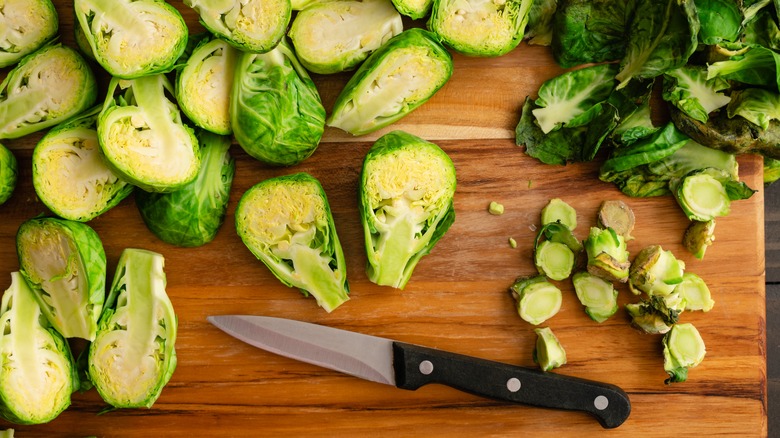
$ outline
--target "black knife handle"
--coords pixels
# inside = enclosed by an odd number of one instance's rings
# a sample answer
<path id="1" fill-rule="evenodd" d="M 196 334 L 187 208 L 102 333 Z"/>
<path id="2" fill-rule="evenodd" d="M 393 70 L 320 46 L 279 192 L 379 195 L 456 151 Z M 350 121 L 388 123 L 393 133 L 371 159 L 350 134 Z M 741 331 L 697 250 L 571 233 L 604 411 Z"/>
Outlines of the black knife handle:
<path id="1" fill-rule="evenodd" d="M 413 390 L 430 383 L 439 383 L 479 396 L 541 407 L 582 411 L 592 414 L 605 429 L 619 426 L 628 418 L 631 408 L 628 396 L 622 389 L 613 385 L 506 364 L 395 341 L 393 346 L 396 386 L 403 389 Z"/>

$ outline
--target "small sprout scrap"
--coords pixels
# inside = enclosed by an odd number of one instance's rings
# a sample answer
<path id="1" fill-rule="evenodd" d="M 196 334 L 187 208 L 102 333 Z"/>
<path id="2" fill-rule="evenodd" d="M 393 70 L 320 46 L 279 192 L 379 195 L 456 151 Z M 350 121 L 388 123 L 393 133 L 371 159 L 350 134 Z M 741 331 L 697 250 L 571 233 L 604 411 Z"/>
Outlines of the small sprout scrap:
<path id="1" fill-rule="evenodd" d="M 566 353 L 553 331 L 548 327 L 536 328 L 533 331 L 537 334 L 537 338 L 533 352 L 533 361 L 538 364 L 542 370 L 546 372 L 563 365 L 567 363 Z"/>
<path id="2" fill-rule="evenodd" d="M 559 198 L 552 198 L 548 203 L 541 211 L 541 224 L 544 225 L 555 222 L 559 222 L 573 231 L 577 225 L 577 215 L 576 210 L 567 203 Z"/>
<path id="3" fill-rule="evenodd" d="M 608 281 L 614 281 L 624 283 L 628 281 L 629 275 L 629 269 L 631 265 L 625 239 L 611 228 L 605 228 L 591 227 L 588 237 L 584 242 L 584 246 L 588 257 L 587 266 L 587 270 L 592 274 L 600 277 Z"/>
<path id="4" fill-rule="evenodd" d="M 677 285 L 683 281 L 683 275 L 685 267 L 685 263 L 675 257 L 671 251 L 665 250 L 659 245 L 651 245 L 644 248 L 639 252 L 631 265 L 629 284 L 631 290 L 636 294 L 643 292 L 649 295 L 656 295 L 665 296 L 671 294 Z"/>
<path id="5" fill-rule="evenodd" d="M 509 246 L 512 248 L 517 248 L 517 243 L 515 239 L 511 237 L 508 240 Z"/>
<path id="6" fill-rule="evenodd" d="M 7 148 L 0 143 L 0 205 L 6 202 L 11 196 L 15 189 L 17 183 L 18 167 L 17 161 L 13 153 Z"/>
<path id="7" fill-rule="evenodd" d="M 695 367 L 701 363 L 706 354 L 706 348 L 703 340 L 699 332 L 694 325 L 687 323 L 674 324 L 671 329 L 663 338 L 664 369 L 670 375 L 665 381 L 666 384 L 686 381 L 689 369 Z"/>
<path id="8" fill-rule="evenodd" d="M 692 311 L 700 310 L 704 312 L 710 311 L 714 305 L 714 301 L 711 297 L 711 293 L 705 281 L 697 274 L 686 272 L 683 276 L 682 282 L 677 285 L 674 292 L 680 295 L 680 297 L 684 302 L 685 310 Z"/>
<path id="9" fill-rule="evenodd" d="M 502 215 L 504 212 L 504 205 L 495 201 L 491 201 L 488 207 L 488 212 L 493 215 Z"/>
<path id="10" fill-rule="evenodd" d="M 688 251 L 698 259 L 703 259 L 706 251 L 709 246 L 713 244 L 715 238 L 714 234 L 715 222 L 713 219 L 708 221 L 692 221 L 690 225 L 687 227 L 683 237 L 683 244 Z"/>
<path id="11" fill-rule="evenodd" d="M 614 287 L 612 283 L 587 272 L 577 272 L 572 278 L 573 286 L 580 302 L 585 308 L 585 313 L 593 320 L 600 323 L 606 320 L 615 314 L 618 309 L 618 301 L 617 303 L 618 291 Z"/>
<path id="12" fill-rule="evenodd" d="M 632 326 L 645 333 L 652 334 L 660 334 L 667 333 L 677 322 L 682 309 L 669 306 L 663 296 L 650 296 L 649 298 L 640 300 L 640 302 L 626 304 L 625 308 L 631 319 Z"/>
<path id="13" fill-rule="evenodd" d="M 569 277 L 575 265 L 577 255 L 583 248 L 582 244 L 573 234 L 569 228 L 559 222 L 553 222 L 542 226 L 536 236 L 534 247 L 534 262 L 539 274 L 545 275 L 553 280 L 563 280 Z"/>
<path id="14" fill-rule="evenodd" d="M 635 216 L 633 210 L 624 202 L 620 200 L 609 200 L 603 202 L 600 207 L 598 213 L 598 218 L 599 226 L 603 228 L 612 228 L 618 234 L 624 237 L 627 242 L 634 238 L 631 234 L 635 225 Z"/>
<path id="15" fill-rule="evenodd" d="M 547 280 L 545 276 L 540 275 L 533 277 L 526 277 L 518 278 L 510 288 L 510 292 L 516 301 L 516 308 L 520 317 L 527 322 L 534 325 L 538 325 L 546 321 L 551 318 L 559 312 L 562 302 L 562 294 L 559 288 Z"/>

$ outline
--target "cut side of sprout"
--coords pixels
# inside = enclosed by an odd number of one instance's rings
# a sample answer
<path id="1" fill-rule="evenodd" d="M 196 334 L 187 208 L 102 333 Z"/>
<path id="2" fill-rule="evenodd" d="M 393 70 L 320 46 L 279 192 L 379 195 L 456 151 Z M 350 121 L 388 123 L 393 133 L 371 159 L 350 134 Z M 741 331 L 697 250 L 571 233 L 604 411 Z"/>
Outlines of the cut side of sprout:
<path id="1" fill-rule="evenodd" d="M 516 301 L 517 312 L 522 319 L 534 325 L 538 325 L 551 318 L 559 312 L 562 302 L 562 293 L 555 285 L 546 280 L 544 276 L 540 276 L 527 279 L 518 279 L 510 289 Z"/>
<path id="2" fill-rule="evenodd" d="M 26 55 L 33 52 L 57 35 L 59 21 L 57 12 L 50 0 L 5 0 L 0 11 L 0 21 L 3 25 L 0 35 L 0 68 L 9 66 L 17 62 Z"/>
<path id="3" fill-rule="evenodd" d="M 618 292 L 610 282 L 586 272 L 581 272 L 574 275 L 572 279 L 574 288 L 578 299 L 585 308 L 585 313 L 595 321 L 600 323 L 612 316 L 617 312 L 618 306 L 617 300 Z"/>
<path id="4" fill-rule="evenodd" d="M 683 276 L 682 282 L 676 286 L 675 293 L 679 294 L 684 303 L 685 309 L 693 311 L 698 310 L 705 312 L 710 311 L 714 305 L 714 301 L 711 297 L 711 293 L 705 281 L 698 275 L 692 273 L 686 272 Z"/>
<path id="5" fill-rule="evenodd" d="M 726 190 L 722 183 L 712 176 L 706 173 L 699 173 L 685 177 L 678 188 L 676 197 L 681 206 L 691 220 L 702 221 L 708 221 L 714 219 L 715 217 L 727 215 L 730 210 L 730 199 Z"/>
<path id="6" fill-rule="evenodd" d="M 566 364 L 567 360 L 565 351 L 553 331 L 548 327 L 534 329 L 534 332 L 538 335 L 533 353 L 533 358 L 543 371 L 548 371 Z"/>
<path id="7" fill-rule="evenodd" d="M 560 281 L 569 277 L 574 266 L 575 259 L 574 254 L 568 246 L 562 243 L 549 241 L 543 241 L 535 248 L 535 264 L 541 274 L 545 275 L 551 279 Z"/>
<path id="8" fill-rule="evenodd" d="M 558 221 L 573 231 L 577 225 L 577 217 L 576 210 L 567 203 L 559 198 L 553 198 L 548 203 L 541 211 L 541 221 L 542 225 Z"/>
<path id="9" fill-rule="evenodd" d="M 693 324 L 687 323 L 675 324 L 671 329 L 663 338 L 664 369 L 669 374 L 669 378 L 665 380 L 665 383 L 684 382 L 687 378 L 688 370 L 699 365 L 703 360 L 706 354 L 706 350 L 704 342 L 699 332 Z"/>

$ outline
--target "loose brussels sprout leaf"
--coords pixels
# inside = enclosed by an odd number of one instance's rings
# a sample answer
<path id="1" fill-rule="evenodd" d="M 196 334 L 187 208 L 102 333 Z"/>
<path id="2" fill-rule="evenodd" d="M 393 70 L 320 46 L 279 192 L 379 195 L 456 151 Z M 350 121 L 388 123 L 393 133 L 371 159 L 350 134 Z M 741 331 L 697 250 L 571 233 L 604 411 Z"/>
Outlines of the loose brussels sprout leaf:
<path id="1" fill-rule="evenodd" d="M 85 110 L 96 103 L 97 95 L 97 86 L 93 72 L 81 56 L 73 49 L 58 44 L 47 46 L 23 58 L 8 74 L 0 86 L 0 139 L 17 138 L 55 125 Z"/>
<path id="2" fill-rule="evenodd" d="M 89 378 L 104 401 L 116 408 L 150 408 L 158 398 L 176 368 L 177 360 L 175 345 L 177 334 L 177 319 L 171 302 L 166 292 L 166 277 L 164 271 L 164 257 L 158 253 L 140 249 L 126 248 L 120 256 L 110 291 L 100 318 L 97 335 L 88 352 Z"/>
<path id="3" fill-rule="evenodd" d="M 63 123 L 52 129 L 39 141 L 34 150 L 32 158 L 33 174 L 33 186 L 38 197 L 51 211 L 62 218 L 82 222 L 89 221 L 117 205 L 133 191 L 133 186 L 122 179 L 106 164 L 98 140 L 96 124 L 101 106 L 97 106 L 79 116 Z"/>
<path id="4" fill-rule="evenodd" d="M 224 220 L 235 170 L 235 162 L 228 152 L 231 144 L 230 138 L 203 131 L 198 136 L 201 145 L 202 165 L 196 179 L 178 190 L 168 193 L 152 193 L 140 191 L 136 194 L 135 199 L 142 218 L 149 229 L 162 240 L 171 244 L 186 247 L 194 247 L 203 245 L 213 240 Z"/>
<path id="5" fill-rule="evenodd" d="M 311 294 L 322 309 L 331 312 L 350 298 L 344 256 L 326 196 L 319 182 L 309 174 L 298 173 L 268 179 L 256 184 L 243 194 L 238 204 L 235 215 L 237 233 L 248 248 L 285 285 L 298 288 L 306 295 Z"/>
<path id="6" fill-rule="evenodd" d="M 435 35 L 423 29 L 411 28 L 390 39 L 387 43 L 368 57 L 349 80 L 337 98 L 327 124 L 344 130 L 354 135 L 361 135 L 369 133 L 391 124 L 408 114 L 432 97 L 451 77 L 453 66 L 451 55 L 439 42 Z"/>
<path id="7" fill-rule="evenodd" d="M 528 21 L 524 37 L 530 44 L 535 45 L 550 46 L 553 35 L 553 22 L 558 6 L 558 0 L 534 0 L 528 13 Z"/>
<path id="8" fill-rule="evenodd" d="M 216 134 L 227 135 L 232 133 L 230 117 L 230 97 L 234 76 L 234 72 L 237 54 L 235 49 L 222 39 L 206 37 L 197 45 L 181 70 L 177 73 L 175 93 L 179 105 L 183 113 L 198 126 Z"/>
<path id="9" fill-rule="evenodd" d="M 106 258 L 101 239 L 91 227 L 83 223 L 56 218 L 34 218 L 22 223 L 17 233 L 16 242 L 21 271 L 41 305 L 41 310 L 55 329 L 67 338 L 77 337 L 92 341 L 95 337 L 98 320 L 104 303 L 106 275 Z"/>
<path id="10" fill-rule="evenodd" d="M 769 129 L 771 120 L 780 120 L 780 94 L 768 90 L 756 88 L 749 88 L 736 91 L 732 94 L 732 99 L 727 108 L 727 113 L 729 118 L 740 116 L 750 122 L 761 127 L 761 129 L 765 130 Z"/>
<path id="11" fill-rule="evenodd" d="M 746 9 L 745 19 L 743 22 L 744 27 L 740 41 L 745 44 L 751 46 L 760 46 L 771 49 L 776 50 L 780 49 L 780 29 L 776 20 L 774 11 L 766 10 L 759 11 L 754 17 L 748 17 L 748 9 Z"/>
<path id="12" fill-rule="evenodd" d="M 11 196 L 17 184 L 18 168 L 18 163 L 13 153 L 7 148 L 0 143 L 0 205 L 6 202 Z"/>
<path id="13" fill-rule="evenodd" d="M 70 405 L 72 393 L 79 388 L 78 374 L 68 344 L 57 331 L 50 327 L 29 287 L 20 273 L 15 272 L 11 274 L 11 286 L 4 292 L 0 306 L 0 323 L 4 329 L 0 333 L 0 358 L 3 371 L 0 375 L 0 416 L 6 420 L 19 424 L 41 424 L 51 421 Z"/>
<path id="14" fill-rule="evenodd" d="M 680 324 L 675 324 L 671 329 L 663 338 L 664 369 L 670 375 L 665 381 L 666 384 L 686 381 L 689 369 L 697 366 L 702 362 L 706 354 L 706 348 L 703 340 L 698 330 L 691 323 L 682 323 Z"/>
<path id="15" fill-rule="evenodd" d="M 726 80 L 718 77 L 707 80 L 706 68 L 693 66 L 685 66 L 674 70 L 668 71 L 664 74 L 664 87 L 663 98 L 696 120 L 707 122 L 710 113 L 726 105 L 731 101 L 731 97 L 722 93 L 723 90 L 727 90 L 731 87 Z"/>
<path id="16" fill-rule="evenodd" d="M 718 77 L 751 85 L 762 86 L 777 89 L 780 85 L 780 76 L 777 68 L 780 63 L 780 54 L 766 48 L 757 46 L 753 47 L 747 46 L 744 50 L 726 60 L 719 61 L 708 64 L 708 70 L 707 79 Z"/>
<path id="17" fill-rule="evenodd" d="M 173 87 L 164 75 L 158 74 L 127 81 L 114 78 L 110 82 L 107 96 L 98 119 L 98 138 L 104 155 L 112 168 L 122 178 L 147 191 L 173 191 L 192 181 L 196 176 L 200 166 L 200 157 L 198 143 L 193 130 L 183 123 L 178 106 L 166 96 L 173 93 Z"/>
<path id="18" fill-rule="evenodd" d="M 58 15 L 51 0 L 5 0 L 0 11 L 0 19 L 3 23 L 3 34 L 0 38 L 0 68 L 7 67 L 19 61 L 22 57 L 35 51 L 56 36 L 59 26 Z"/>
<path id="19" fill-rule="evenodd" d="M 626 304 L 625 308 L 631 319 L 631 323 L 633 327 L 645 333 L 652 334 L 663 334 L 668 332 L 677 323 L 681 309 L 674 307 L 670 307 L 666 302 L 665 297 L 655 295 L 636 303 L 632 303 Z"/>
<path id="20" fill-rule="evenodd" d="M 527 96 L 522 109 L 520 120 L 515 131 L 517 146 L 524 145 L 526 154 L 546 164 L 564 165 L 571 161 L 581 161 L 585 142 L 589 130 L 584 126 L 573 128 L 563 127 L 545 134 L 536 121 L 532 111 L 539 107 Z"/>
<path id="21" fill-rule="evenodd" d="M 116 78 L 131 79 L 170 71 L 183 52 L 187 43 L 188 29 L 184 20 L 178 10 L 163 0 L 74 0 L 74 10 L 80 26 L 96 60 L 109 73 Z"/>
<path id="22" fill-rule="evenodd" d="M 687 227 L 683 237 L 683 244 L 688 251 L 698 259 L 703 259 L 707 248 L 714 243 L 715 238 L 714 234 L 715 222 L 713 219 L 708 221 L 692 221 L 690 225 Z"/>
<path id="23" fill-rule="evenodd" d="M 562 293 L 555 285 L 551 283 L 542 275 L 535 277 L 517 279 L 510 289 L 513 297 L 516 301 L 516 306 L 519 316 L 525 321 L 533 325 L 538 325 L 551 318 L 559 312 L 562 301 Z"/>
<path id="24" fill-rule="evenodd" d="M 202 24 L 215 35 L 224 39 L 240 50 L 255 53 L 264 53 L 274 48 L 283 38 L 291 18 L 292 8 L 290 0 L 184 0 L 185 4 L 198 12 Z"/>
<path id="25" fill-rule="evenodd" d="M 402 14 L 409 17 L 414 20 L 425 18 L 430 13 L 434 0 L 392 0 L 392 3 L 396 10 Z"/>
<path id="26" fill-rule="evenodd" d="M 550 223 L 559 222 L 570 230 L 574 230 L 577 225 L 577 215 L 576 210 L 560 198 L 552 198 L 545 207 L 541 210 L 541 222 L 543 226 Z"/>
<path id="27" fill-rule="evenodd" d="M 401 16 L 389 0 L 342 0 L 324 2 L 313 5 L 298 13 L 292 23 L 289 34 L 299 61 L 305 67 L 314 73 L 329 74 L 353 69 L 373 52 L 378 49 L 391 38 L 399 34 L 404 29 Z"/>
<path id="28" fill-rule="evenodd" d="M 535 363 L 539 364 L 540 368 L 545 372 L 564 365 L 567 361 L 565 351 L 553 331 L 548 327 L 536 328 L 533 331 L 538 335 L 533 353 L 533 359 Z"/>
<path id="29" fill-rule="evenodd" d="M 453 200 L 456 187 L 455 167 L 444 151 L 434 144 L 402 131 L 393 131 L 379 138 L 370 149 L 364 159 L 359 188 L 359 204 L 368 261 L 367 272 L 369 280 L 377 284 L 403 289 L 411 277 L 414 269 L 421 258 L 430 252 L 436 243 L 447 231 L 455 219 Z"/>
<path id="30" fill-rule="evenodd" d="M 677 285 L 674 293 L 678 293 L 684 302 L 685 310 L 693 311 L 700 310 L 704 312 L 710 311 L 714 305 L 714 301 L 711 297 L 711 293 L 705 281 L 699 276 L 693 273 L 684 273 L 682 282 Z"/>
<path id="31" fill-rule="evenodd" d="M 666 72 L 680 67 L 686 64 L 689 58 L 697 48 L 699 24 L 693 0 L 638 0 L 628 27 L 626 56 L 620 61 L 620 71 L 615 78 L 620 82 L 618 88 L 624 87 L 633 78 L 651 78 L 659 76 Z"/>
<path id="32" fill-rule="evenodd" d="M 763 157 L 763 182 L 765 186 L 771 185 L 779 179 L 780 179 L 780 160 Z M 2 196 L 0 196 L 0 204 L 2 204 Z M 0 186 L 2 186 L 1 182 Z"/>
<path id="33" fill-rule="evenodd" d="M 494 0 L 490 1 L 474 0 L 435 0 L 427 25 L 430 30 L 438 35 L 444 43 L 459 53 L 472 56 L 500 56 L 513 50 L 522 40 L 524 35 L 532 0 Z"/>
<path id="34" fill-rule="evenodd" d="M 615 281 L 623 283 L 627 282 L 629 277 L 629 268 L 631 264 L 625 238 L 617 233 L 611 228 L 604 229 L 591 226 L 588 237 L 584 242 L 584 247 L 588 256 L 587 267 L 588 272 L 609 281 Z"/>
<path id="35" fill-rule="evenodd" d="M 626 52 L 626 37 L 628 21 L 632 17 L 631 2 L 619 0 L 561 0 L 553 17 L 551 47 L 553 56 L 558 64 L 565 68 L 570 68 L 581 64 L 620 60 Z"/>
<path id="36" fill-rule="evenodd" d="M 598 213 L 598 223 L 601 228 L 612 228 L 618 234 L 624 237 L 627 242 L 635 238 L 631 235 L 635 224 L 635 216 L 632 209 L 624 202 L 620 200 L 608 200 L 601 203 Z"/>
<path id="37" fill-rule="evenodd" d="M 252 157 L 272 165 L 289 166 L 297 164 L 310 156 L 316 149 L 323 134 L 326 114 L 316 87 L 298 61 L 289 43 L 285 39 L 272 51 L 262 54 L 243 52 L 238 56 L 230 104 L 230 116 L 235 138 L 241 147 Z"/>
<path id="38" fill-rule="evenodd" d="M 649 295 L 667 296 L 672 293 L 677 285 L 682 282 L 685 265 L 683 261 L 677 259 L 671 251 L 665 250 L 659 245 L 651 245 L 642 249 L 637 255 L 630 267 L 629 282 L 630 289 L 637 294 L 644 292 Z"/>
<path id="39" fill-rule="evenodd" d="M 617 312 L 618 306 L 617 300 L 618 292 L 610 282 L 599 277 L 586 272 L 577 272 L 572 278 L 573 286 L 580 303 L 585 307 L 585 311 L 588 316 L 595 321 L 600 323 L 606 320 Z"/>
<path id="40" fill-rule="evenodd" d="M 707 45 L 716 44 L 725 41 L 733 42 L 739 37 L 742 30 L 743 15 L 740 6 L 739 2 L 732 0 L 694 0 L 698 18 L 700 23 L 698 38 L 701 43 Z"/>

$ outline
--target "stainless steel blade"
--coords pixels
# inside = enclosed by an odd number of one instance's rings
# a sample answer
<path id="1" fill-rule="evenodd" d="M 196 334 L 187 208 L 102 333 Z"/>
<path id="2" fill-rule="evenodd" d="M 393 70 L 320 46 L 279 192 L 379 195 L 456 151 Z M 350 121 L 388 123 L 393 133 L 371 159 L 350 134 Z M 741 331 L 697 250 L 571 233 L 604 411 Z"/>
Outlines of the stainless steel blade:
<path id="1" fill-rule="evenodd" d="M 276 354 L 380 383 L 395 385 L 392 344 L 391 340 L 305 322 L 272 317 L 241 315 L 208 316 L 209 322 L 234 337 L 251 345 Z"/>

